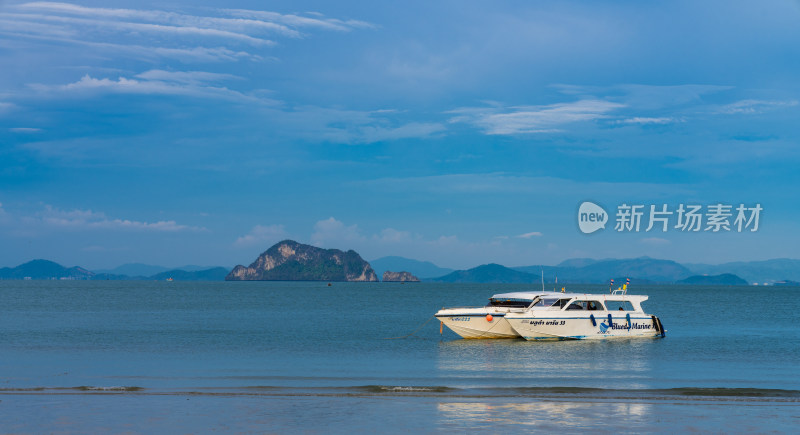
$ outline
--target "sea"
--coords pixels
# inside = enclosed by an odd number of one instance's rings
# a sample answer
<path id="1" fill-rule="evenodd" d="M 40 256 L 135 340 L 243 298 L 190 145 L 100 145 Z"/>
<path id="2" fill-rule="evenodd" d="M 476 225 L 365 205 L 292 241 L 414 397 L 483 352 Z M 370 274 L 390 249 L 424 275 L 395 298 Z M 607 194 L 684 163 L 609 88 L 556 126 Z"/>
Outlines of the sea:
<path id="1" fill-rule="evenodd" d="M 667 337 L 588 341 L 528 342 L 521 340 L 464 340 L 440 325 L 433 315 L 441 307 L 484 305 L 493 293 L 541 289 L 537 285 L 494 284 L 267 282 L 29 281 L 0 281 L 0 433 L 447 433 L 524 431 L 534 433 L 630 433 L 653 432 L 746 433 L 800 433 L 800 318 L 798 314 L 800 287 L 631 286 L 628 293 L 650 295 L 642 307 L 662 320 Z M 569 292 L 606 293 L 608 286 L 566 284 Z"/>

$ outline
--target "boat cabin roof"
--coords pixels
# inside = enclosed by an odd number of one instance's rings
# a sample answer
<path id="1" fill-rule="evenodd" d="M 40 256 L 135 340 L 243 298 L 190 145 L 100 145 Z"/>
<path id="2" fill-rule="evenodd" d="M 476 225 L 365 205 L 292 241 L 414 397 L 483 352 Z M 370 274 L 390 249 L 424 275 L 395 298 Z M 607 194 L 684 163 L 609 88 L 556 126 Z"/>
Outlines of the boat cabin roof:
<path id="1" fill-rule="evenodd" d="M 513 292 L 493 295 L 490 299 L 517 299 L 532 300 L 537 297 L 546 298 L 570 299 L 577 298 L 582 300 L 585 299 L 621 300 L 630 300 L 634 299 L 640 302 L 647 300 L 649 296 L 643 295 L 619 294 L 597 294 L 575 293 L 566 293 L 550 291 L 539 292 Z"/>

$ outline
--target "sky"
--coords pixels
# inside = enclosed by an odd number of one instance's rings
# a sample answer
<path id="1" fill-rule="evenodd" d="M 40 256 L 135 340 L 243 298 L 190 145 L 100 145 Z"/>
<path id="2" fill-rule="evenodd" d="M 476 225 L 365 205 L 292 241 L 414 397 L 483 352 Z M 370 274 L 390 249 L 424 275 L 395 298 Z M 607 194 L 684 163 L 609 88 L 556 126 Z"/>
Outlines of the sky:
<path id="1" fill-rule="evenodd" d="M 275 242 L 288 238 L 326 248 L 356 249 L 367 261 L 392 254 L 432 262 L 444 267 L 467 268 L 491 262 L 512 266 L 558 263 L 569 258 L 625 258 L 647 256 L 699 264 L 800 257 L 797 219 L 800 212 L 800 1 L 609 1 L 408 1 L 404 2 L 226 1 L 129 1 L 31 2 L 0 1 L 0 268 L 40 258 L 97 270 L 134 262 L 167 266 L 248 264 Z M 761 207 L 757 229 L 685 232 L 675 227 L 679 205 L 731 205 L 733 225 L 737 206 Z M 614 227 L 620 205 L 637 205 L 673 211 L 668 230 L 617 231 Z M 585 200 L 599 205 L 610 215 L 606 228 L 586 235 L 578 227 L 578 208 Z"/>

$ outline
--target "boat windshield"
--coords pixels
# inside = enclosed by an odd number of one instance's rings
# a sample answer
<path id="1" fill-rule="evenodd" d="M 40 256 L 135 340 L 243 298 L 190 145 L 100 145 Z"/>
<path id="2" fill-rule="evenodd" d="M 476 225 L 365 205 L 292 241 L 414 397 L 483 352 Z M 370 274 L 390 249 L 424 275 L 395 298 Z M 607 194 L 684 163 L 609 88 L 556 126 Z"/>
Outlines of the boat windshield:
<path id="1" fill-rule="evenodd" d="M 571 298 L 563 298 L 545 297 L 538 300 L 534 307 L 552 307 L 563 308 Z"/>
<path id="2" fill-rule="evenodd" d="M 490 298 L 490 303 L 486 306 L 503 307 L 522 308 L 526 308 L 532 303 L 532 299 L 508 298 Z"/>

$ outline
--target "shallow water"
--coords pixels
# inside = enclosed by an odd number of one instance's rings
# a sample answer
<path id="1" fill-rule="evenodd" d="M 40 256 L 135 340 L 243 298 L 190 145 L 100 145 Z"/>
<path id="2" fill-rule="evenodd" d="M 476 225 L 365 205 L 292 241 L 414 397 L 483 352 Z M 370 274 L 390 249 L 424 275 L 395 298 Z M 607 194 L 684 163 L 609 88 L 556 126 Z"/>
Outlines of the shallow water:
<path id="1" fill-rule="evenodd" d="M 800 424 L 800 331 L 795 322 L 797 288 L 655 286 L 630 291 L 651 296 L 644 309 L 660 317 L 667 331 L 667 338 L 542 343 L 519 340 L 462 340 L 446 329 L 441 336 L 433 312 L 444 306 L 482 305 L 491 294 L 529 289 L 527 285 L 344 283 L 276 282 L 160 282 L 0 281 L 0 413 L 10 420 L 3 431 L 17 432 L 114 430 L 199 432 L 214 429 L 261 432 L 418 429 L 422 432 L 515 427 L 555 430 L 559 423 L 568 431 L 597 427 L 609 430 L 672 430 L 783 431 Z M 567 291 L 606 292 L 608 287 L 572 285 Z"/>

